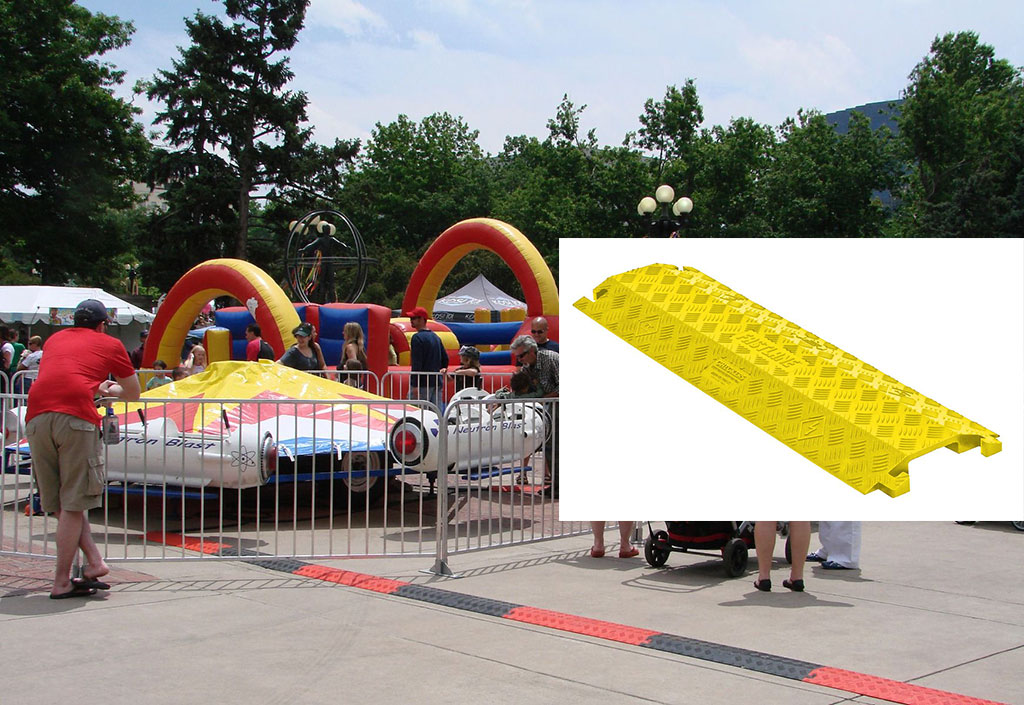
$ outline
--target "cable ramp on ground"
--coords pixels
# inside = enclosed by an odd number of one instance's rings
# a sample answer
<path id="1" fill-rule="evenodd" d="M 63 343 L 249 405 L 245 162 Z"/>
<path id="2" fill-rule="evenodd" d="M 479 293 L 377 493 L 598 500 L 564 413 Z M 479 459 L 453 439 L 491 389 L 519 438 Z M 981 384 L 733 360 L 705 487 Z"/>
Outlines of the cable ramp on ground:
<path id="1" fill-rule="evenodd" d="M 979 446 L 983 457 L 999 453 L 1002 444 L 996 433 L 929 398 L 693 268 L 654 264 L 610 277 L 595 289 L 593 301 L 581 297 L 575 307 L 617 336 L 842 481 L 864 494 L 878 489 L 893 498 L 909 491 L 909 461 L 944 446 L 959 453 Z"/>
<path id="2" fill-rule="evenodd" d="M 311 563 L 292 558 L 263 557 L 251 549 L 238 549 L 228 544 L 173 533 L 149 532 L 145 540 L 198 552 L 222 556 L 233 555 L 262 568 L 381 594 L 413 600 L 512 621 L 673 654 L 822 686 L 905 705 L 1005 705 L 996 702 L 881 677 L 727 645 L 483 597 Z"/>

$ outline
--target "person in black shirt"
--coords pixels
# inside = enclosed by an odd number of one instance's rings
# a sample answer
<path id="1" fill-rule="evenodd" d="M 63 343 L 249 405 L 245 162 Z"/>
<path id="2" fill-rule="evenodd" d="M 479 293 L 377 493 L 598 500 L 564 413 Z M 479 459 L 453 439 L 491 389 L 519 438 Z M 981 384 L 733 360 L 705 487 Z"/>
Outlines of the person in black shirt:
<path id="1" fill-rule="evenodd" d="M 140 369 L 142 364 L 143 355 L 145 346 L 149 333 L 148 329 L 144 329 L 139 333 L 140 345 L 130 353 L 130 358 L 135 369 Z"/>
<path id="2" fill-rule="evenodd" d="M 410 340 L 411 367 L 410 394 L 412 398 L 421 399 L 430 402 L 442 410 L 443 402 L 441 396 L 440 371 L 447 367 L 448 359 L 447 352 L 438 335 L 427 328 L 428 312 L 422 307 L 416 307 L 406 313 L 410 320 L 410 325 L 417 331 Z"/>
<path id="3" fill-rule="evenodd" d="M 544 317 L 537 317 L 531 323 L 531 336 L 536 342 L 539 349 L 555 352 L 559 352 L 559 344 L 555 341 L 548 338 L 549 323 Z"/>

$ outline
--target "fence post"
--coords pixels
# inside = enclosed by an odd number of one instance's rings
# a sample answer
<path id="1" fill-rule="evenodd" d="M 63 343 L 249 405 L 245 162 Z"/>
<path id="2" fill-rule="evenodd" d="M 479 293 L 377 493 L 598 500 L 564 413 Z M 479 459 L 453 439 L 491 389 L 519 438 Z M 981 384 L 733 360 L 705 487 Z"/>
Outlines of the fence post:
<path id="1" fill-rule="evenodd" d="M 428 408 L 434 409 L 438 415 L 439 423 L 439 453 L 438 474 L 436 486 L 437 499 L 436 504 L 436 535 L 435 562 L 430 572 L 436 575 L 447 577 L 455 577 L 448 564 L 448 507 L 449 503 L 447 470 L 448 466 L 448 444 L 447 419 L 437 408 L 428 403 Z"/>

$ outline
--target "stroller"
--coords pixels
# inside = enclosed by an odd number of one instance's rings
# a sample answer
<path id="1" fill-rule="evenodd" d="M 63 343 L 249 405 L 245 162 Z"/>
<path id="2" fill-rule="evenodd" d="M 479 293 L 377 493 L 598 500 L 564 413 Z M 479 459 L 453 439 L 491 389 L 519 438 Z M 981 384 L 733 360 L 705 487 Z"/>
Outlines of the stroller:
<path id="1" fill-rule="evenodd" d="M 710 551 L 720 551 L 724 560 L 726 572 L 729 577 L 739 577 L 745 573 L 748 561 L 748 550 L 754 547 L 754 522 L 718 521 L 707 522 L 667 521 L 665 530 L 655 531 L 648 521 L 649 533 L 644 545 L 644 554 L 647 561 L 652 567 L 661 567 L 666 563 L 671 551 L 690 552 L 700 555 L 716 555 Z M 787 537 L 785 552 L 786 560 L 791 561 L 790 544 Z M 784 525 L 780 533 L 785 536 L 789 527 Z"/>

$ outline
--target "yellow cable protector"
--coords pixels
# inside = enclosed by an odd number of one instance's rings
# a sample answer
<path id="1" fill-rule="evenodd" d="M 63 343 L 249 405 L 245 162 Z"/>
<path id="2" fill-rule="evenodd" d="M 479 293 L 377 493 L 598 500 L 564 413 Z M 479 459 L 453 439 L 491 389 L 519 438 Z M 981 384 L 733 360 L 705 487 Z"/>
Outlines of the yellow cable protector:
<path id="1" fill-rule="evenodd" d="M 594 290 L 594 300 L 580 299 L 575 307 L 622 339 L 819 466 L 864 494 L 877 489 L 893 498 L 909 491 L 909 461 L 943 446 L 959 453 L 980 446 L 983 457 L 1001 451 L 999 435 L 943 406 L 694 269 L 654 264 L 609 278 Z"/>

